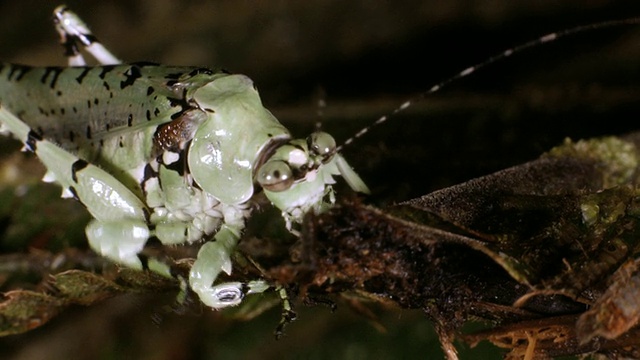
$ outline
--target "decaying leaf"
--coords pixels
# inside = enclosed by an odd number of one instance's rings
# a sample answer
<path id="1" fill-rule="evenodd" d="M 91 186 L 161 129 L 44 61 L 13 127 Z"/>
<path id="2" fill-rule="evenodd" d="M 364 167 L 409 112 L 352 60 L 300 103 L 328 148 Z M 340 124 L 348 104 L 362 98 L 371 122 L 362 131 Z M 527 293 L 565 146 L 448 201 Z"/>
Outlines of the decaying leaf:
<path id="1" fill-rule="evenodd" d="M 93 271 L 79 270 L 67 270 L 46 277 L 42 291 L 24 290 L 13 290 L 5 293 L 0 305 L 0 336 L 19 334 L 36 328 L 46 323 L 70 305 L 93 305 L 109 298 L 126 293 L 133 293 L 171 291 L 177 290 L 177 283 L 173 281 L 148 272 L 133 271 L 128 269 L 119 269 L 119 270 L 100 274 Z M 37 258 L 41 260 L 46 256 L 41 251 Z M 33 260 L 33 256 L 26 258 Z"/>
<path id="2" fill-rule="evenodd" d="M 40 326 L 48 321 L 62 310 L 62 303 L 54 297 L 42 293 L 24 290 L 16 290 L 4 293 L 4 299 L 0 305 L 0 312 L 2 321 L 0 327 L 1 328 L 0 335 L 5 336 L 25 332 Z"/>
<path id="3" fill-rule="evenodd" d="M 470 319 L 483 318 L 512 328 L 523 322 L 530 326 L 523 332 L 489 330 L 485 338 L 512 349 L 512 353 L 529 358 L 597 352 L 605 354 L 636 354 L 640 341 L 635 332 L 627 332 L 637 321 L 640 307 L 634 258 L 639 246 L 637 171 L 640 135 L 633 134 L 623 138 L 613 137 L 566 143 L 532 162 L 429 194 L 385 210 L 376 209 L 354 202 L 345 204 L 322 216 L 310 218 L 303 241 L 308 252 L 305 261 L 290 268 L 276 267 L 269 270 L 279 281 L 297 285 L 310 292 L 322 291 L 332 293 L 357 290 L 390 299 L 405 308 L 421 308 L 447 331 L 440 331 L 443 340 Z M 612 339 L 604 348 L 598 335 Z M 583 316 L 575 328 L 579 313 Z M 484 338 L 477 334 L 473 342 Z"/>
<path id="4" fill-rule="evenodd" d="M 592 308 L 581 315 L 577 323 L 577 335 L 581 342 L 587 342 L 597 336 L 609 339 L 615 339 L 636 325 L 640 319 L 640 274 L 638 266 L 638 258 L 628 261 L 616 271 L 610 279 L 610 285 L 607 289 L 595 303 Z"/>

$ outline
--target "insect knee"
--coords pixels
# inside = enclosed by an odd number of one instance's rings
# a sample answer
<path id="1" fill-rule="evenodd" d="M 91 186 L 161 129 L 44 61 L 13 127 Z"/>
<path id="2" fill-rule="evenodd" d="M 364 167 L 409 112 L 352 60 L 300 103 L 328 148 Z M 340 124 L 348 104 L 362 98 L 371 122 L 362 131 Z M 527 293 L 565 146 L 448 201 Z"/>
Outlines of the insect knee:
<path id="1" fill-rule="evenodd" d="M 109 222 L 102 222 L 94 220 L 87 225 L 85 230 L 90 246 L 97 252 L 117 262 L 134 268 L 141 269 L 142 265 L 138 256 L 144 247 L 150 235 L 148 227 L 143 221 L 133 220 L 124 220 Z"/>
<path id="2" fill-rule="evenodd" d="M 184 222 L 168 222 L 157 224 L 154 231 L 155 235 L 160 241 L 162 244 L 169 245 L 179 244 L 183 243 L 188 239 L 189 231 L 189 224 Z"/>

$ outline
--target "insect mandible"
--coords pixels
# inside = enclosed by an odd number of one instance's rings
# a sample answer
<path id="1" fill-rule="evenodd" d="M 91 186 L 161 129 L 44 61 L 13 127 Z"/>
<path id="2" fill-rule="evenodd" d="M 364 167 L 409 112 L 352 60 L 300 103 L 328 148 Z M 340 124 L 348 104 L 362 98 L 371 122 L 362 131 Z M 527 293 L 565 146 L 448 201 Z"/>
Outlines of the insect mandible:
<path id="1" fill-rule="evenodd" d="M 287 129 L 263 106 L 252 81 L 246 76 L 197 67 L 177 67 L 146 63 L 123 64 L 100 43 L 80 18 L 63 5 L 54 10 L 54 22 L 68 57 L 69 67 L 35 67 L 0 63 L 0 120 L 3 129 L 25 143 L 25 149 L 36 154 L 47 169 L 44 181 L 54 181 L 63 187 L 63 197 L 77 198 L 94 217 L 85 229 L 89 244 L 98 253 L 120 264 L 137 269 L 148 269 L 166 276 L 176 276 L 167 263 L 141 253 L 149 242 L 158 241 L 165 245 L 204 241 L 183 285 L 194 291 L 205 305 L 217 309 L 239 304 L 246 294 L 262 292 L 271 286 L 264 281 L 215 283 L 221 271 L 230 275 L 232 267 L 231 257 L 252 209 L 251 200 L 261 189 L 274 206 L 281 210 L 288 229 L 295 232 L 294 226 L 310 211 L 320 212 L 332 205 L 335 199 L 332 187 L 334 176 L 342 176 L 354 191 L 367 193 L 368 188 L 337 151 L 336 142 L 329 134 L 317 131 L 305 139 L 293 139 Z M 80 51 L 83 46 L 101 65 L 88 67 Z"/>

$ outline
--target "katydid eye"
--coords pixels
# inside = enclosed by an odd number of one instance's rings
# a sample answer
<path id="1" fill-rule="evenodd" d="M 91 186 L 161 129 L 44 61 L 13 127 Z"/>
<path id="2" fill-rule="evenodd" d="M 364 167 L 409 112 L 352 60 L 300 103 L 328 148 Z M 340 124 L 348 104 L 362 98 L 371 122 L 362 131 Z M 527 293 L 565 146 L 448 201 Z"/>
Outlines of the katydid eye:
<path id="1" fill-rule="evenodd" d="M 332 155 L 335 151 L 336 147 L 336 143 L 333 137 L 327 133 L 323 132 L 314 132 L 308 137 L 307 141 L 309 149 L 315 154 L 320 156 L 325 157 Z"/>
<path id="2" fill-rule="evenodd" d="M 261 167 L 258 173 L 257 178 L 258 183 L 266 190 L 274 192 L 280 192 L 290 188 L 294 181 L 292 171 L 288 164 L 283 161 L 275 160 L 266 163 Z"/>

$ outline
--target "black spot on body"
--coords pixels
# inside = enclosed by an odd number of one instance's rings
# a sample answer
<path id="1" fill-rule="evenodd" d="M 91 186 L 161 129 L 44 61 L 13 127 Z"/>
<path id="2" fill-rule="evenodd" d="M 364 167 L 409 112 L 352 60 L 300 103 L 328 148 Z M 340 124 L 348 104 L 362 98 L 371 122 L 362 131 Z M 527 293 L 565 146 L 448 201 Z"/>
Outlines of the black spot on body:
<path id="1" fill-rule="evenodd" d="M 25 74 L 31 70 L 33 68 L 24 66 L 22 67 L 20 72 L 15 79 L 15 81 L 19 81 L 23 78 Z"/>
<path id="2" fill-rule="evenodd" d="M 141 69 L 137 66 L 133 65 L 124 74 L 126 78 L 124 81 L 121 81 L 120 88 L 123 89 L 134 84 L 136 80 L 142 76 L 140 70 Z"/>
<path id="3" fill-rule="evenodd" d="M 145 166 L 143 173 L 143 183 L 147 181 L 152 178 L 154 178 L 158 176 L 158 174 L 148 162 Z"/>
<path id="4" fill-rule="evenodd" d="M 81 34 L 84 40 L 81 42 L 86 43 L 87 43 L 90 45 L 97 41 L 97 37 L 92 34 Z"/>
<path id="5" fill-rule="evenodd" d="M 183 109 L 175 113 L 170 116 L 171 119 L 174 120 L 182 116 L 186 110 Z"/>
<path id="6" fill-rule="evenodd" d="M 98 98 L 94 98 L 94 104 L 97 105 L 99 104 L 99 99 Z"/>
<path id="7" fill-rule="evenodd" d="M 87 161 L 80 159 L 78 159 L 72 164 L 71 169 L 72 180 L 77 183 L 77 173 L 84 169 L 85 168 L 89 165 Z"/>
<path id="8" fill-rule="evenodd" d="M 50 74 L 52 74 L 50 83 L 49 84 L 49 85 L 52 90 L 55 86 L 57 81 L 60 74 L 63 70 L 63 68 L 59 67 L 46 67 L 43 75 L 41 78 L 41 83 L 45 84 Z"/>
<path id="9" fill-rule="evenodd" d="M 8 78 L 11 81 L 13 77 L 13 76 L 16 72 L 19 73 L 19 71 L 20 73 L 19 66 L 12 65 L 9 71 Z"/>
<path id="10" fill-rule="evenodd" d="M 150 221 L 150 218 L 151 214 L 149 210 L 146 207 L 142 209 L 143 213 L 144 216 L 147 223 L 151 222 Z"/>
<path id="11" fill-rule="evenodd" d="M 10 69 L 8 77 L 9 80 L 18 81 L 20 81 L 26 73 L 30 71 L 32 68 L 28 66 L 18 65 L 10 65 Z M 16 74 L 15 78 L 12 77 Z"/>
<path id="12" fill-rule="evenodd" d="M 147 90 L 147 96 L 149 96 L 155 91 L 153 87 L 151 86 L 149 86 Z"/>
<path id="13" fill-rule="evenodd" d="M 104 67 L 103 65 L 99 76 L 99 78 L 104 80 L 105 76 L 115 68 L 115 66 L 113 65 L 105 65 Z"/>
<path id="14" fill-rule="evenodd" d="M 78 38 L 77 36 L 69 35 L 67 33 L 65 41 L 62 45 L 64 48 L 64 56 L 69 57 L 79 54 L 79 49 L 77 45 Z"/>
<path id="15" fill-rule="evenodd" d="M 151 119 L 151 115 L 150 110 L 147 110 L 146 113 L 146 117 L 147 121 L 150 121 Z"/>
<path id="16" fill-rule="evenodd" d="M 86 129 L 86 137 L 87 139 L 91 139 L 92 137 L 92 130 L 90 125 L 88 125 Z"/>
<path id="17" fill-rule="evenodd" d="M 155 236 L 152 236 L 146 241 L 145 246 L 146 247 L 162 247 L 163 245 L 161 241 Z M 155 226 L 152 225 L 149 225 L 150 230 L 155 230 Z M 154 229 L 151 229 L 152 226 L 153 226 Z"/>
<path id="18" fill-rule="evenodd" d="M 105 81 L 103 82 L 103 86 L 108 92 L 110 89 L 110 88 L 109 84 Z"/>
<path id="19" fill-rule="evenodd" d="M 74 142 L 75 138 L 75 135 L 73 131 L 70 131 L 69 133 L 69 137 L 68 135 L 70 141 L 73 142 Z"/>
<path id="20" fill-rule="evenodd" d="M 170 164 L 165 164 L 162 162 L 162 158 L 160 155 L 159 161 L 166 169 L 171 170 L 177 172 L 180 176 L 184 176 L 187 172 L 187 163 L 185 160 L 185 152 L 183 151 L 176 152 L 179 156 L 178 160 Z"/>
<path id="21" fill-rule="evenodd" d="M 181 109 L 175 113 L 170 116 L 171 119 L 174 120 L 180 117 L 187 111 L 192 109 L 193 108 L 188 102 L 188 100 L 186 100 L 186 89 L 185 89 L 182 94 L 182 98 L 167 98 L 167 100 L 169 100 L 171 107 L 175 107 L 179 106 Z"/>
<path id="22" fill-rule="evenodd" d="M 68 189 L 69 191 L 76 200 L 79 200 L 78 194 L 76 190 L 73 186 L 70 186 Z"/>
<path id="23" fill-rule="evenodd" d="M 18 67 L 17 66 L 13 64 L 9 64 L 9 72 L 6 76 L 6 77 L 8 80 L 12 80 L 12 77 Z M 0 71 L 2 71 L 5 67 L 5 65 L 0 65 Z"/>
<path id="24" fill-rule="evenodd" d="M 25 144 L 28 150 L 35 152 L 37 148 L 37 142 L 42 141 L 42 138 L 43 139 L 41 135 L 32 130 L 28 132 L 27 139 L 25 143 Z"/>
<path id="25" fill-rule="evenodd" d="M 143 270 L 149 270 L 148 260 L 148 256 L 144 255 L 146 254 L 138 253 L 137 256 L 141 264 Z"/>
<path id="26" fill-rule="evenodd" d="M 92 68 L 86 67 L 84 67 L 83 70 L 76 79 L 76 81 L 80 84 L 81 84 L 83 80 L 91 69 Z"/>
<path id="27" fill-rule="evenodd" d="M 127 122 L 127 126 L 130 127 L 133 125 L 133 115 L 130 113 L 128 116 Z"/>
<path id="28" fill-rule="evenodd" d="M 213 75 L 214 72 L 211 70 L 207 68 L 196 68 L 189 73 L 189 76 L 195 76 L 199 74 L 212 75 Z"/>

